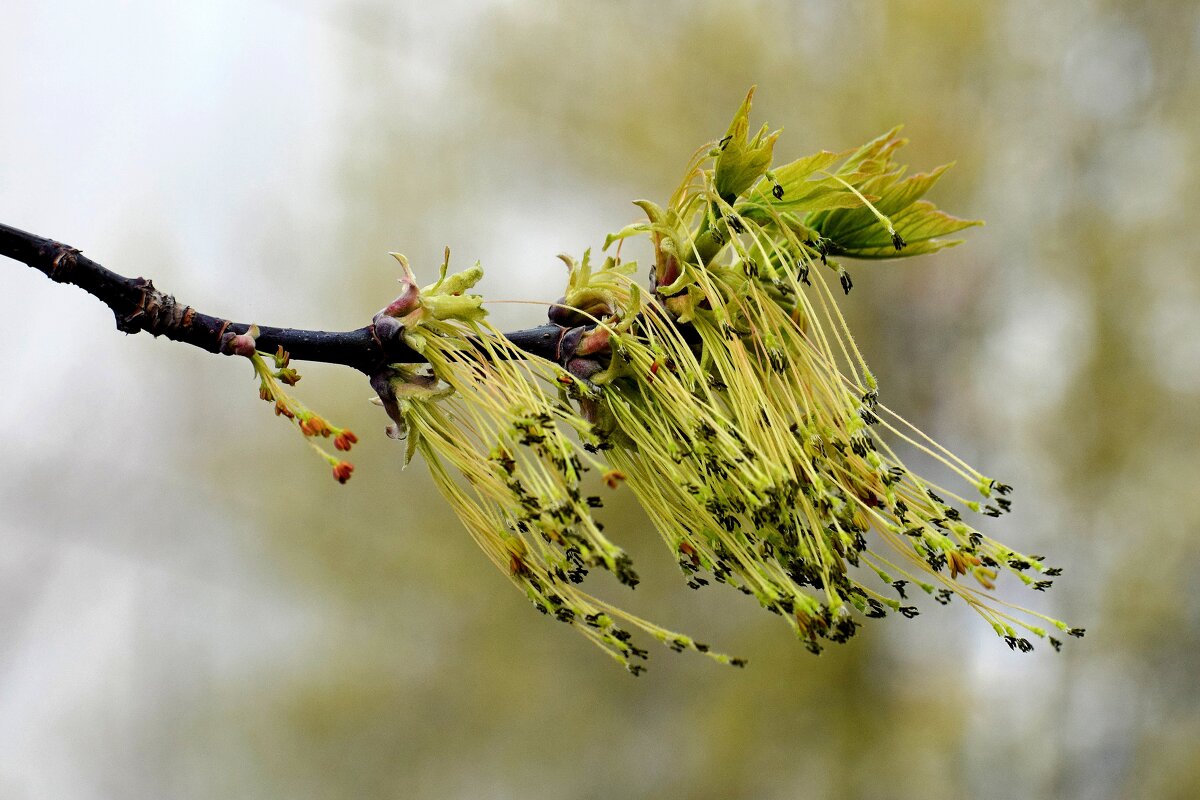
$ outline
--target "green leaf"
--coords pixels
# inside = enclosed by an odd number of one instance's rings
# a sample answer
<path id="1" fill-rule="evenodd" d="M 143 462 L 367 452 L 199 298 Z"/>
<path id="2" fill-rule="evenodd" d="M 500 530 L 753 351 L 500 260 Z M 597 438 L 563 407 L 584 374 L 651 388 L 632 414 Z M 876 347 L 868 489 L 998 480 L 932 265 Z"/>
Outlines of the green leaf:
<path id="1" fill-rule="evenodd" d="M 837 153 L 829 151 L 822 151 L 772 170 L 775 180 L 773 184 L 764 181 L 760 182 L 750 194 L 750 201 L 758 203 L 766 203 L 777 206 L 792 204 L 796 198 L 805 196 L 811 191 L 813 183 L 809 179 L 815 173 L 823 171 L 847 155 L 848 151 Z M 773 193 L 777 185 L 782 192 L 782 196 L 777 198 Z"/>
<path id="2" fill-rule="evenodd" d="M 890 237 L 882 227 L 876 224 L 865 230 L 855 239 L 843 241 L 835 240 L 831 249 L 832 254 L 864 259 L 898 258 L 935 252 L 958 244 L 962 241 L 937 238 L 952 234 L 970 227 L 982 225 L 983 220 L 971 220 L 955 217 L 937 208 L 930 201 L 920 200 L 891 215 L 894 226 L 908 244 L 903 250 L 896 251 Z"/>
<path id="3" fill-rule="evenodd" d="M 481 307 L 482 296 L 473 294 L 453 295 L 439 293 L 422 298 L 422 305 L 435 320 L 457 320 L 463 322 L 476 322 L 482 320 L 488 313 Z"/>
<path id="4" fill-rule="evenodd" d="M 856 187 L 865 195 L 878 194 L 878 199 L 871 202 L 879 212 L 888 217 L 894 217 L 907 208 L 929 191 L 951 165 L 944 165 L 928 173 L 916 174 L 902 180 L 897 180 L 903 172 L 899 170 L 868 180 Z M 809 221 L 814 227 L 818 226 L 823 235 L 839 243 L 847 246 L 878 229 L 878 233 L 884 233 L 874 213 L 859 202 L 858 207 L 830 212 L 824 219 Z M 907 241 L 908 237 L 894 218 L 892 223 Z"/>
<path id="5" fill-rule="evenodd" d="M 721 198 L 731 204 L 769 169 L 773 156 L 773 146 L 780 132 L 767 134 L 767 126 L 763 126 L 753 139 L 748 139 L 749 115 L 754 91 L 752 87 L 734 117 L 725 137 L 720 141 L 714 167 L 714 185 Z"/>
<path id="6" fill-rule="evenodd" d="M 899 125 L 861 147 L 848 158 L 839 169 L 837 174 L 844 178 L 857 172 L 861 172 L 865 170 L 882 171 L 875 166 L 875 162 L 885 165 L 889 162 L 893 153 L 909 141 L 897 135 L 903 127 Z"/>

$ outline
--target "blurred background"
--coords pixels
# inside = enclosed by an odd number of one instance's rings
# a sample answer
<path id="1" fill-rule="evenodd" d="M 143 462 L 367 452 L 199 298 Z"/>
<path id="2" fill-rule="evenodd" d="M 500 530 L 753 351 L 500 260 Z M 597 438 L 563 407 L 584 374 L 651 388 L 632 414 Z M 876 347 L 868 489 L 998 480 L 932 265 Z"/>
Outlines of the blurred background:
<path id="1" fill-rule="evenodd" d="M 360 435 L 354 480 L 339 487 L 301 439 L 259 402 L 248 365 L 143 336 L 123 337 L 96 300 L 6 259 L 0 270 L 0 644 L 0 798 L 598 798 L 1197 797 L 1200 793 L 1200 601 L 1192 576 L 1200 555 L 1200 269 L 1200 137 L 1200 7 L 1193 2 L 603 2 L 368 2 L 12 3 L 0 32 L 0 221 L 70 243 L 120 273 L 146 276 L 198 309 L 247 321 L 329 329 L 357 328 L 395 295 L 395 249 L 430 276 L 448 243 L 459 266 L 482 260 L 488 298 L 555 300 L 565 275 L 554 254 L 581 251 L 637 217 L 633 198 L 665 199 L 694 147 L 720 136 L 749 85 L 758 84 L 754 121 L 784 128 L 778 160 L 856 145 L 902 121 L 912 142 L 900 159 L 918 170 L 957 160 L 933 198 L 952 212 L 988 220 L 963 246 L 920 260 L 851 265 L 856 289 L 843 303 L 887 403 L 979 468 L 1016 486 L 1016 512 L 988 528 L 998 539 L 1067 567 L 1050 594 L 1018 597 L 1090 631 L 1059 653 L 1014 654 L 965 608 L 923 602 L 920 618 L 868 625 L 852 643 L 810 657 L 778 620 L 721 586 L 693 593 L 628 495 L 604 517 L 646 579 L 633 595 L 599 584 L 629 609 L 750 659 L 744 672 L 655 648 L 647 676 L 634 680 L 568 629 L 537 614 L 470 542 L 418 462 L 407 470 L 363 379 L 345 369 L 301 364 L 300 398 Z M 509 329 L 541 322 L 537 306 L 494 305 L 493 318 Z"/>

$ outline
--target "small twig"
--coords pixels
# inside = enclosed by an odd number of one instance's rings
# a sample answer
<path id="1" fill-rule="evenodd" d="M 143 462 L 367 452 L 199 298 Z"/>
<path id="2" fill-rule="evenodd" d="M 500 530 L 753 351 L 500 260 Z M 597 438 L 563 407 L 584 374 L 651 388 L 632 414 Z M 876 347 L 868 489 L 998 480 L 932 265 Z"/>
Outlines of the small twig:
<path id="1" fill-rule="evenodd" d="M 156 288 L 150 279 L 125 277 L 109 270 L 68 245 L 0 224 L 0 253 L 40 271 L 56 282 L 72 284 L 95 296 L 113 311 L 118 329 L 126 333 L 148 332 L 219 354 L 227 334 L 244 334 L 251 325 L 199 312 Z M 423 359 L 395 337 L 381 341 L 371 325 L 343 333 L 258 325 L 257 348 L 268 353 L 281 346 L 295 360 L 334 363 L 353 367 L 371 376 L 388 363 L 418 363 Z M 551 324 L 505 334 L 506 338 L 523 351 L 554 360 L 565 328 Z"/>

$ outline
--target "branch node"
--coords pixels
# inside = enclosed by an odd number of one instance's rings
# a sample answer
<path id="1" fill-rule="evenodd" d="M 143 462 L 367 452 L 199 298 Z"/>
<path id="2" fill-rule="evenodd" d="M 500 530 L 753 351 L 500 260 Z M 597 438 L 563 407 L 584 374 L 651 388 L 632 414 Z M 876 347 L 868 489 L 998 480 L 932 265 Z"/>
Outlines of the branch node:
<path id="1" fill-rule="evenodd" d="M 174 297 L 157 290 L 150 279 L 138 278 L 135 282 L 135 287 L 141 292 L 134 311 L 127 314 L 116 314 L 118 329 L 126 333 L 135 333 L 144 330 L 155 336 L 165 335 L 169 338 L 177 339 L 190 325 L 197 313 L 189 306 L 179 304 Z"/>
<path id="2" fill-rule="evenodd" d="M 53 281 L 61 283 L 72 283 L 77 262 L 76 255 L 81 253 L 81 250 L 55 242 L 52 249 L 57 251 L 51 261 L 47 274 Z"/>

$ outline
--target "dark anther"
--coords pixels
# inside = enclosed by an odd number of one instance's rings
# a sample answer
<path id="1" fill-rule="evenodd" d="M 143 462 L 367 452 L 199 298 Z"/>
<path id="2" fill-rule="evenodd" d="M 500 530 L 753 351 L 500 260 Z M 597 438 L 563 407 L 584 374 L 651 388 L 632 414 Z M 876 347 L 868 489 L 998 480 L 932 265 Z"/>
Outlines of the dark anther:
<path id="1" fill-rule="evenodd" d="M 815 241 L 807 241 L 804 243 L 816 250 L 820 257 L 823 264 L 827 264 L 827 257 L 829 250 L 830 240 L 823 237 L 818 236 Z"/>
<path id="2" fill-rule="evenodd" d="M 899 612 L 905 617 L 910 619 L 913 618 L 919 614 L 919 610 L 913 606 L 904 606 L 899 608 Z"/>
<path id="3" fill-rule="evenodd" d="M 897 251 L 901 250 L 907 244 L 898 232 L 893 232 L 892 237 L 892 241 L 893 245 Z"/>
<path id="4" fill-rule="evenodd" d="M 1049 637 L 1049 641 L 1052 646 L 1056 652 L 1061 652 L 1062 642 L 1054 637 Z"/>
<path id="5" fill-rule="evenodd" d="M 845 294 L 849 294 L 853 286 L 849 273 L 844 270 L 840 271 L 840 282 Z"/>
<path id="6" fill-rule="evenodd" d="M 784 189 L 780 184 L 776 183 L 772 188 L 772 193 L 774 197 L 778 200 L 782 199 L 784 195 Z"/>

